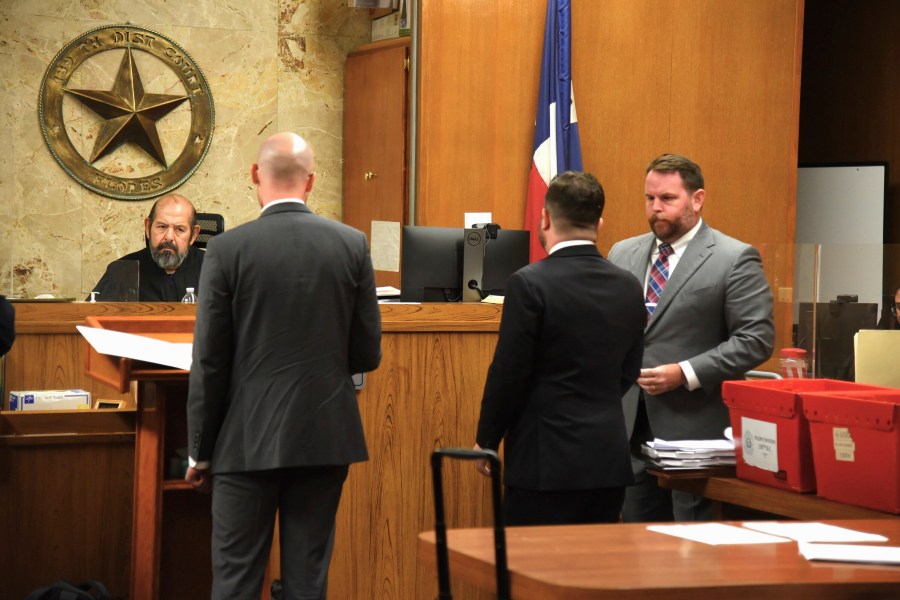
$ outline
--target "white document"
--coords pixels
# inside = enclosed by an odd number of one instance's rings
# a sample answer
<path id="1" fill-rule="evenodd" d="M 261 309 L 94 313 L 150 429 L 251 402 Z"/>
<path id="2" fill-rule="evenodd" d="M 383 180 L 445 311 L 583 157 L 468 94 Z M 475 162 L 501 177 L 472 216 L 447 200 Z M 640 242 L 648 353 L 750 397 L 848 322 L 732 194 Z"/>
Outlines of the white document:
<path id="1" fill-rule="evenodd" d="M 78 330 L 95 350 L 102 354 L 118 356 L 185 370 L 190 370 L 192 359 L 192 343 L 175 343 L 117 331 L 83 326 L 77 326 Z"/>
<path id="2" fill-rule="evenodd" d="M 463 228 L 471 228 L 478 223 L 492 223 L 492 212 L 466 212 L 464 215 L 464 219 Z"/>
<path id="3" fill-rule="evenodd" d="M 746 464 L 771 472 L 778 472 L 778 455 L 777 424 L 750 418 L 741 417 L 743 460 Z"/>
<path id="4" fill-rule="evenodd" d="M 813 522 L 790 522 L 756 521 L 754 522 L 743 522 L 743 527 L 755 530 L 760 532 L 792 539 L 801 542 L 828 542 L 832 543 L 863 542 L 885 542 L 889 539 L 881 535 L 862 532 L 826 524 Z"/>
<path id="5" fill-rule="evenodd" d="M 778 543 L 791 541 L 790 540 L 739 527 L 717 523 L 703 523 L 701 524 L 679 525 L 652 525 L 647 527 L 648 530 L 686 539 L 711 545 L 750 544 Z"/>
<path id="6" fill-rule="evenodd" d="M 401 226 L 399 222 L 373 220 L 371 224 L 370 241 L 370 254 L 374 270 L 398 272 L 400 268 L 400 248 Z"/>
<path id="7" fill-rule="evenodd" d="M 879 546 L 844 544 L 818 544 L 799 542 L 799 552 L 808 560 L 815 560 L 845 562 L 883 564 L 900 565 L 900 547 L 890 546 Z"/>
<path id="8" fill-rule="evenodd" d="M 401 295 L 401 291 L 395 287 L 389 286 L 381 286 L 376 288 L 376 294 L 378 298 L 393 297 L 398 297 Z"/>
<path id="9" fill-rule="evenodd" d="M 725 439 L 703 440 L 684 440 L 668 441 L 657 438 L 652 441 L 647 442 L 648 446 L 657 450 L 733 450 L 734 446 L 732 441 Z"/>

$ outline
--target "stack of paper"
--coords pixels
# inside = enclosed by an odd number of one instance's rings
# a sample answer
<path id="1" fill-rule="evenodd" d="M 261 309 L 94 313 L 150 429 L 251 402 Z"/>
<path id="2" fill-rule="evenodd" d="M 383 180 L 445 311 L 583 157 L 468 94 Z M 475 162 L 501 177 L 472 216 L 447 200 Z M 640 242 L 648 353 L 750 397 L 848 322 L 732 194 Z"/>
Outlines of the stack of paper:
<path id="1" fill-rule="evenodd" d="M 646 462 L 652 467 L 666 470 L 699 469 L 714 467 L 735 465 L 735 455 L 733 441 L 729 439 L 713 440 L 689 440 L 669 441 L 657 439 L 643 443 L 642 452 L 646 458 Z"/>

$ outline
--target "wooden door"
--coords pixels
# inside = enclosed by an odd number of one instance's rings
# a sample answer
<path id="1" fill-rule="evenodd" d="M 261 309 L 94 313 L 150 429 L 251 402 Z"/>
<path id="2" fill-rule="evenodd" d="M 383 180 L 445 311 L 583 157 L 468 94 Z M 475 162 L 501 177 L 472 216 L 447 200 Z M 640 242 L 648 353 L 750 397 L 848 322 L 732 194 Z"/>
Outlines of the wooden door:
<path id="1" fill-rule="evenodd" d="M 343 222 L 366 233 L 371 245 L 377 285 L 391 285 L 399 288 L 399 236 L 402 225 L 407 223 L 407 137 L 408 75 L 409 38 L 366 44 L 348 56 L 345 72 L 344 125 Z"/>

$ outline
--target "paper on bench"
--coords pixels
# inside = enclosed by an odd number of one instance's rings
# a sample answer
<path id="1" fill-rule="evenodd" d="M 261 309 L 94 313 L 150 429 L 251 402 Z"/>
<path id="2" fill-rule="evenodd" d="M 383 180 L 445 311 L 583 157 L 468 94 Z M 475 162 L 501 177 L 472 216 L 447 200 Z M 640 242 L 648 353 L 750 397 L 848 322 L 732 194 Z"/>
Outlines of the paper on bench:
<path id="1" fill-rule="evenodd" d="M 152 338 L 105 329 L 82 326 L 77 326 L 78 330 L 95 350 L 102 354 L 123 357 L 185 370 L 190 370 L 192 359 L 192 343 L 174 343 Z"/>

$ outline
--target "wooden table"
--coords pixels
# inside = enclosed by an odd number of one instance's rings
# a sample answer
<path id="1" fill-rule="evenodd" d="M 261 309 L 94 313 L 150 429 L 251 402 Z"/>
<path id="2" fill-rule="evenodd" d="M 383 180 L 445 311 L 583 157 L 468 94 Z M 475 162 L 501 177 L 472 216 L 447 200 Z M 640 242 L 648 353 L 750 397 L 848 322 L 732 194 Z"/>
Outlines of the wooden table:
<path id="1" fill-rule="evenodd" d="M 808 561 L 800 555 L 796 542 L 752 545 L 708 545 L 646 530 L 647 524 L 608 524 L 600 525 L 507 528 L 506 532 L 512 596 L 517 600 L 551 600 L 663 598 L 667 600 L 706 598 L 721 600 L 744 598 L 832 599 L 837 598 L 900 598 L 900 567 Z M 495 590 L 493 529 L 449 529 L 448 538 L 451 577 L 471 583 L 485 590 Z M 890 546 L 900 546 L 900 519 L 880 520 L 835 520 L 826 522 L 834 525 L 888 536 Z M 435 569 L 434 531 L 419 534 L 419 560 Z"/>
<path id="2" fill-rule="evenodd" d="M 839 519 L 863 519 L 896 518 L 898 515 L 846 504 L 821 498 L 812 493 L 798 493 L 736 478 L 735 476 L 706 476 L 702 474 L 694 474 L 687 476 L 651 470 L 651 474 L 657 476 L 659 485 L 664 488 L 683 491 L 724 503 L 740 506 L 788 518 L 804 520 Z"/>

